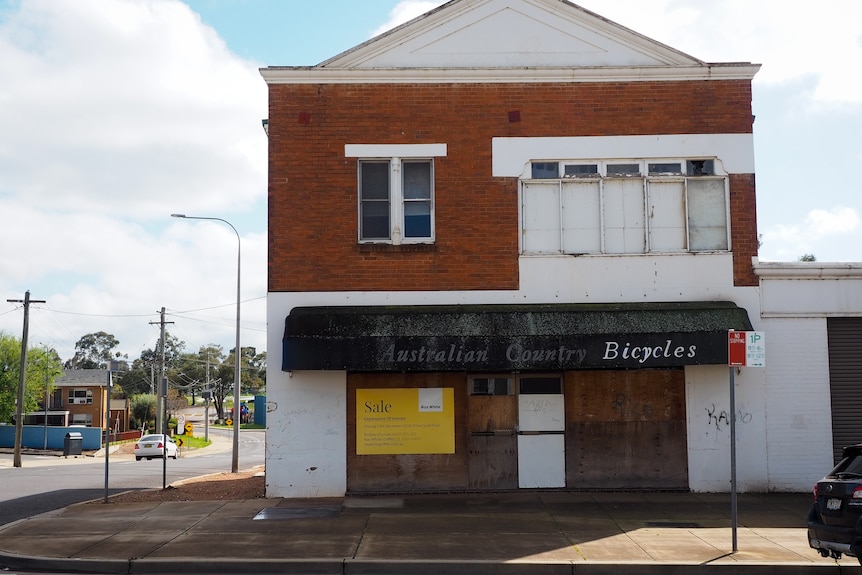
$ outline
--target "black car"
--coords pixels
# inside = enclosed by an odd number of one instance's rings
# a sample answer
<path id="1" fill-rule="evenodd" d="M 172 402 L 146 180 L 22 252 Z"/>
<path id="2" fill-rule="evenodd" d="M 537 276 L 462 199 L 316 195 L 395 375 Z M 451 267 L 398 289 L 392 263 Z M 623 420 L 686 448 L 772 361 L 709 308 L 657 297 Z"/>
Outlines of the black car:
<path id="1" fill-rule="evenodd" d="M 814 486 L 814 504 L 808 516 L 808 533 L 809 545 L 823 556 L 838 559 L 844 554 L 856 557 L 862 565 L 862 444 L 843 448 L 842 459 L 832 471 Z"/>

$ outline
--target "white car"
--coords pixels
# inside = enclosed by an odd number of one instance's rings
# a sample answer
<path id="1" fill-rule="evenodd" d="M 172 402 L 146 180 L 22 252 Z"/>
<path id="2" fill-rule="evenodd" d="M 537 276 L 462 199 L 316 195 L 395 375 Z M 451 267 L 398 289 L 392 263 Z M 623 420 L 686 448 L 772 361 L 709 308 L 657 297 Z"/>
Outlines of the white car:
<path id="1" fill-rule="evenodd" d="M 148 459 L 170 457 L 176 460 L 178 452 L 178 447 L 174 440 L 168 436 L 161 434 L 152 434 L 141 437 L 135 444 L 134 451 L 136 460 L 139 461 L 144 458 Z"/>

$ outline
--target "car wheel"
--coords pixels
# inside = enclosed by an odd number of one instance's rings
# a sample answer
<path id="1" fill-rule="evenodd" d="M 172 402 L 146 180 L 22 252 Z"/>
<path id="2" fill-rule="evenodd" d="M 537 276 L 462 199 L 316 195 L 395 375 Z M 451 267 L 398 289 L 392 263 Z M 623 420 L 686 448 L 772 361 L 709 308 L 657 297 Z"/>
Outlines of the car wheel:
<path id="1" fill-rule="evenodd" d="M 177 453 L 174 453 L 173 457 L 172 455 L 172 459 L 176 460 L 177 458 Z"/>
<path id="2" fill-rule="evenodd" d="M 140 461 L 142 458 L 143 457 L 136 456 L 136 461 Z"/>

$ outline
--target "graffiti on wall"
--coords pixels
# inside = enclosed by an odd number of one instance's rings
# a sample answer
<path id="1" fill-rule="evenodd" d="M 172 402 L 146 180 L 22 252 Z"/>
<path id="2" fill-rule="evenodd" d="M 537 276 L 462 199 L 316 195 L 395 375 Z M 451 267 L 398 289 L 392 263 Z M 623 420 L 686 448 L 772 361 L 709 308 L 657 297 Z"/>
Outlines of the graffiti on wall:
<path id="1" fill-rule="evenodd" d="M 613 399 L 612 409 L 620 415 L 624 419 L 629 419 L 634 418 L 648 420 L 652 418 L 653 414 L 653 407 L 649 404 L 645 402 L 641 402 L 634 400 L 625 393 L 617 393 Z"/>
<path id="2" fill-rule="evenodd" d="M 725 410 L 718 410 L 713 402 L 710 407 L 704 408 L 708 416 L 708 426 L 713 427 L 718 431 L 722 431 L 730 427 L 730 414 Z M 736 422 L 746 424 L 750 422 L 753 416 L 750 412 L 744 412 L 737 409 L 736 418 Z"/>

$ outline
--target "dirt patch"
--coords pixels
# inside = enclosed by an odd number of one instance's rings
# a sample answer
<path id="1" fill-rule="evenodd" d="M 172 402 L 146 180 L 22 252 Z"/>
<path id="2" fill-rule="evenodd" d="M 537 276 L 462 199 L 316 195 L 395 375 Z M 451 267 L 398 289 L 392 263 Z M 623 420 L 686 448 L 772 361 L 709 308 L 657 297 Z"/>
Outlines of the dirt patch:
<path id="1" fill-rule="evenodd" d="M 192 501 L 239 500 L 265 498 L 265 484 L 264 467 L 258 467 L 233 473 L 228 472 L 204 476 L 174 483 L 164 489 L 160 488 L 130 491 L 109 497 L 108 504 L 147 502 Z M 93 501 L 99 503 L 104 504 L 104 501 Z"/>

